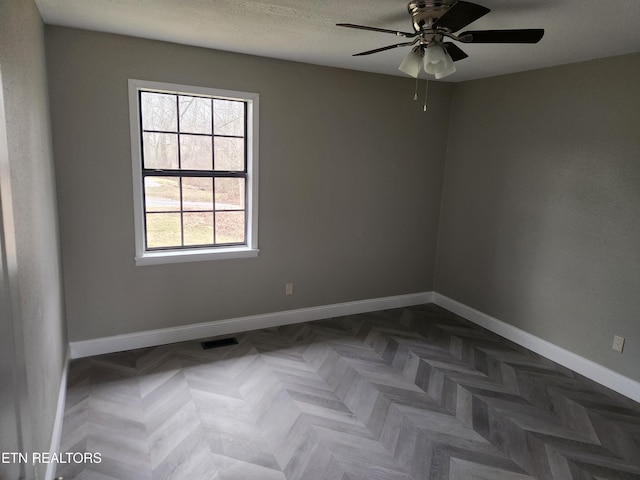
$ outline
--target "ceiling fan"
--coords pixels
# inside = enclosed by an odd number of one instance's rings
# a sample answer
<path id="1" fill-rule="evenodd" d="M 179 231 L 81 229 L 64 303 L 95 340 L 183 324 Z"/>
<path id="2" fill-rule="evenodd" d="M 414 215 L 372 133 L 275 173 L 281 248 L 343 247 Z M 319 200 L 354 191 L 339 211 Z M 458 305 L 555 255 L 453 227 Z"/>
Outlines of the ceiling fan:
<path id="1" fill-rule="evenodd" d="M 544 34 L 544 29 L 480 30 L 470 30 L 457 34 L 458 31 L 490 12 L 487 7 L 460 0 L 419 0 L 408 3 L 408 11 L 411 17 L 414 32 L 411 33 L 348 23 L 339 23 L 338 26 L 392 34 L 412 40 L 354 54 L 354 56 L 368 55 L 400 47 L 413 46 L 398 69 L 417 79 L 422 66 L 427 74 L 431 74 L 440 79 L 454 73 L 456 69 L 453 63 L 469 56 L 454 43 L 443 41 L 447 38 L 462 43 L 526 43 L 533 44 L 539 42 Z"/>

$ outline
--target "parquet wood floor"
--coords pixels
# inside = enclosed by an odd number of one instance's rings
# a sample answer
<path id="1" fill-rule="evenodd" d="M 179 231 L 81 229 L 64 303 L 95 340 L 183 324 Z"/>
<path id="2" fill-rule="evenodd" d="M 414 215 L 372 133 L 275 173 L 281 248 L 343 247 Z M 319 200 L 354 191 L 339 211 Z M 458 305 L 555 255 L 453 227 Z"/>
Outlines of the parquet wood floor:
<path id="1" fill-rule="evenodd" d="M 64 452 L 101 452 L 101 464 L 61 464 L 57 472 L 67 480 L 224 480 L 459 480 L 593 480 L 640 479 L 640 405 L 478 327 L 434 305 L 424 305 L 236 334 L 239 344 L 204 351 L 198 342 L 188 342 L 75 360 L 70 369 L 62 445 Z"/>

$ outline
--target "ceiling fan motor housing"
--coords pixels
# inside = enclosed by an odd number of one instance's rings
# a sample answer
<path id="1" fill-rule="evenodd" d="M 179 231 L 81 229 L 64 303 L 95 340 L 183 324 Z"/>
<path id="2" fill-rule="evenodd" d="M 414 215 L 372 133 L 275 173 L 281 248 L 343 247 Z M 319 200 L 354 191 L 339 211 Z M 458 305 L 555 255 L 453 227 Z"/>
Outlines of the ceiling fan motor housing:
<path id="1" fill-rule="evenodd" d="M 413 27 L 416 32 L 432 28 L 433 24 L 452 6 L 458 1 L 456 0 L 433 0 L 429 1 L 413 1 L 408 4 L 408 10 L 411 16 Z"/>

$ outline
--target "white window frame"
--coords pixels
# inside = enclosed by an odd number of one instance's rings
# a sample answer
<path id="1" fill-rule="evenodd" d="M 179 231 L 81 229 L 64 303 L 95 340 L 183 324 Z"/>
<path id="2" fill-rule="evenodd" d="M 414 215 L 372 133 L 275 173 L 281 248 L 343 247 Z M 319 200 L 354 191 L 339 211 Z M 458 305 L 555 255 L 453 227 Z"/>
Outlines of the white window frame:
<path id="1" fill-rule="evenodd" d="M 135 240 L 135 262 L 136 266 L 174 263 L 256 257 L 259 251 L 258 244 L 258 144 L 259 95 L 254 93 L 133 79 L 128 79 L 133 189 Z M 145 229 L 142 178 L 142 160 L 139 94 L 139 90 L 152 90 L 163 93 L 194 95 L 199 95 L 246 102 L 247 128 L 247 145 L 246 162 L 247 166 L 246 193 L 246 222 L 247 226 L 246 245 L 190 249 L 186 248 L 151 251 L 145 250 Z"/>

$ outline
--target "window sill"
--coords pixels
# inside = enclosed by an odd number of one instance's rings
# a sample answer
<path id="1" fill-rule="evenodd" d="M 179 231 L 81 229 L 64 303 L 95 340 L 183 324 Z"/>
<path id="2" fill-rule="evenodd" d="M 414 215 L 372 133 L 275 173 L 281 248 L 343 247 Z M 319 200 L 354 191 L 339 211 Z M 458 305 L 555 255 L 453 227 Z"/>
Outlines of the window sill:
<path id="1" fill-rule="evenodd" d="M 135 262 L 136 266 L 156 265 L 160 264 L 179 263 L 208 261 L 217 260 L 247 258 L 258 257 L 259 249 L 244 247 L 230 247 L 228 248 L 222 248 L 202 250 L 203 249 L 194 250 L 147 252 L 140 256 L 135 256 Z"/>

